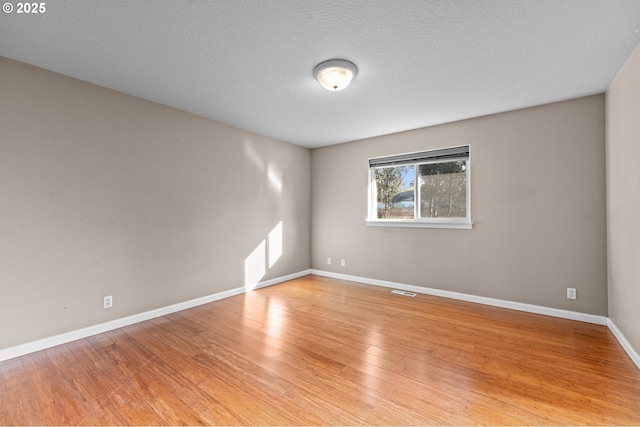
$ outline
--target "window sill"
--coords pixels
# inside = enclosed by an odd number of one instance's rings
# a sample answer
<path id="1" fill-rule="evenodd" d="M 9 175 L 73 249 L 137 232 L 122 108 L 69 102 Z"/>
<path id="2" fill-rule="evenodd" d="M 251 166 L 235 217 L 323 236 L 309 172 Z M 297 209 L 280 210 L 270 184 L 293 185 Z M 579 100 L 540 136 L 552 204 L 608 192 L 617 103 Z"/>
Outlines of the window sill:
<path id="1" fill-rule="evenodd" d="M 375 221 L 365 220 L 367 226 L 386 227 L 395 227 L 418 228 L 428 228 L 451 229 L 472 229 L 473 222 L 435 222 L 417 221 L 409 220 L 411 221 L 395 220 L 377 220 Z"/>

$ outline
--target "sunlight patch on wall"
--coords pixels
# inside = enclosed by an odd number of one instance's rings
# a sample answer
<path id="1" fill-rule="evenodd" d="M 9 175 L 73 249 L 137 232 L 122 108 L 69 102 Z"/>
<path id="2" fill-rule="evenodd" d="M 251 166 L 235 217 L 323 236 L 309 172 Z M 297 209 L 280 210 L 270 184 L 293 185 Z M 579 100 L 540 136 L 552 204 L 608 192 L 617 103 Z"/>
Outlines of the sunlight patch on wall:
<path id="1" fill-rule="evenodd" d="M 249 139 L 245 138 L 244 143 L 244 151 L 246 156 L 257 170 L 262 174 L 266 174 L 267 182 L 272 189 L 278 194 L 281 194 L 283 189 L 283 174 L 280 168 L 273 162 L 266 164 L 262 156 L 252 144 L 252 143 Z"/>
<path id="2" fill-rule="evenodd" d="M 270 163 L 267 168 L 267 172 L 268 180 L 273 189 L 278 193 L 282 193 L 283 182 L 282 181 L 282 173 L 280 169 L 276 166 Z"/>
<path id="3" fill-rule="evenodd" d="M 268 269 L 273 267 L 283 254 L 283 223 L 281 220 L 269 233 L 265 240 L 262 240 L 244 261 L 244 286 L 247 291 L 254 290 L 262 279 L 266 274 Z"/>
<path id="4" fill-rule="evenodd" d="M 282 224 L 281 220 L 268 235 L 268 250 L 269 260 L 268 267 L 272 268 L 273 266 L 283 254 L 283 245 Z"/>
<path id="5" fill-rule="evenodd" d="M 264 276 L 266 273 L 265 259 L 266 255 L 266 243 L 263 239 L 245 260 L 244 263 L 245 289 L 248 290 L 253 290 Z"/>
<path id="6" fill-rule="evenodd" d="M 262 157 L 256 150 L 249 139 L 245 138 L 244 143 L 244 149 L 245 153 L 259 171 L 264 172 L 265 166 Z"/>

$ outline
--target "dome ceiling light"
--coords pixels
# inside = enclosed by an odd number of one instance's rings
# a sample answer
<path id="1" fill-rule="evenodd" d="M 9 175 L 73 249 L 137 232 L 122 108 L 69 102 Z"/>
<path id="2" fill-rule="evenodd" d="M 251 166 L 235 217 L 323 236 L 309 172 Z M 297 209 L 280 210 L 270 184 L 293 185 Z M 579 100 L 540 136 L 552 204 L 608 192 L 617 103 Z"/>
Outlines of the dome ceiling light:
<path id="1" fill-rule="evenodd" d="M 314 69 L 313 74 L 323 87 L 331 91 L 338 91 L 347 87 L 355 77 L 358 71 L 357 67 L 352 63 L 348 61 L 340 59 L 331 59 L 318 64 Z"/>

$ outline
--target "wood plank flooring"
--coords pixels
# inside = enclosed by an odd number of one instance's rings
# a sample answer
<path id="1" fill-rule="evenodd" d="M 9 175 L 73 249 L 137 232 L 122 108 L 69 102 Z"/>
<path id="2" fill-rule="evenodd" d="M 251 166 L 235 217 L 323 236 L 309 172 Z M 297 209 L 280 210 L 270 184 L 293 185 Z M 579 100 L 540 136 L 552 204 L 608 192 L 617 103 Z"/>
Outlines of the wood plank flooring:
<path id="1" fill-rule="evenodd" d="M 640 425 L 640 372 L 606 327 L 422 295 L 412 298 L 390 294 L 386 289 L 313 276 L 305 277 L 0 363 L 0 425 L 578 425 Z"/>

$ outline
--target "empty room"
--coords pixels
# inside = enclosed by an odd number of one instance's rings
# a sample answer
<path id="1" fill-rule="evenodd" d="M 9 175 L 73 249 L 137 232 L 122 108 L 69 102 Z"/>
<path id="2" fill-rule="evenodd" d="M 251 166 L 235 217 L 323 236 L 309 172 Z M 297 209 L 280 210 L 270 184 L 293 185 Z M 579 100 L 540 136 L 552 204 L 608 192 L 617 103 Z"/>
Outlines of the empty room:
<path id="1" fill-rule="evenodd" d="M 28 3 L 6 0 L 0 17 L 0 425 L 640 425 L 640 0 L 347 1 L 265 0 L 159 1 L 63 0 Z"/>

